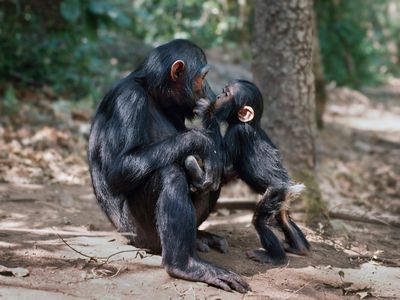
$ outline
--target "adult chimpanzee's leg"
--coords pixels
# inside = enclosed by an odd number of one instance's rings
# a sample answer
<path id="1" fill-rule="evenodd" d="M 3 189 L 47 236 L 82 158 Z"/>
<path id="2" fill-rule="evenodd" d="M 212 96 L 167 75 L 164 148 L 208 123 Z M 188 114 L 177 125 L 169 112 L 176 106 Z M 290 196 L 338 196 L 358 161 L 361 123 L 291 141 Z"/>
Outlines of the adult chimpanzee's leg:
<path id="1" fill-rule="evenodd" d="M 268 262 L 274 264 L 282 264 L 286 262 L 287 258 L 283 248 L 279 240 L 273 232 L 268 226 L 267 221 L 279 211 L 285 198 L 285 189 L 275 188 L 277 189 L 271 188 L 265 194 L 257 206 L 253 219 L 253 223 L 256 229 L 262 245 L 265 250 L 248 251 L 247 254 L 251 259 L 262 262 Z"/>
<path id="2" fill-rule="evenodd" d="M 210 187 L 211 182 L 207 183 L 204 182 L 205 174 L 200 165 L 201 163 L 198 159 L 191 155 L 186 158 L 185 163 L 185 169 L 190 181 L 194 188 L 192 191 L 191 196 L 196 212 L 196 228 L 203 222 L 205 221 L 213 209 L 219 196 L 220 190 L 214 191 L 208 191 L 207 188 Z M 212 248 L 217 250 L 223 253 L 227 253 L 229 247 L 227 242 L 224 237 L 201 230 L 197 230 L 197 234 L 196 247 L 198 251 L 207 252 Z M 201 187 L 199 192 L 196 187 Z"/>
<path id="3" fill-rule="evenodd" d="M 191 193 L 191 198 L 193 203 L 195 207 L 196 215 L 196 223 L 197 227 L 201 225 L 208 217 L 211 212 L 213 211 L 218 198 L 220 193 L 220 189 L 216 191 L 202 192 L 195 192 Z M 197 235 L 196 246 L 198 251 L 204 252 L 208 252 L 212 248 L 218 251 L 223 253 L 227 253 L 229 247 L 227 242 L 225 238 L 219 235 L 214 234 L 201 230 L 197 230 Z"/>
<path id="4" fill-rule="evenodd" d="M 196 218 L 195 209 L 189 193 L 188 183 L 184 171 L 180 168 L 176 166 L 169 166 L 161 170 L 161 181 L 162 187 L 157 204 L 156 216 L 158 229 L 161 241 L 163 262 L 166 268 L 168 273 L 172 276 L 195 281 L 202 281 L 221 288 L 228 290 L 234 289 L 240 292 L 246 292 L 249 288 L 248 284 L 239 276 L 233 272 L 222 269 L 200 259 L 195 252 L 196 232 Z"/>
<path id="5" fill-rule="evenodd" d="M 278 223 L 285 235 L 286 240 L 288 244 L 284 246 L 286 251 L 300 255 L 305 255 L 309 252 L 310 246 L 303 233 L 297 225 L 293 222 L 288 214 L 287 210 L 281 210 L 279 214 L 278 214 L 276 218 Z"/>

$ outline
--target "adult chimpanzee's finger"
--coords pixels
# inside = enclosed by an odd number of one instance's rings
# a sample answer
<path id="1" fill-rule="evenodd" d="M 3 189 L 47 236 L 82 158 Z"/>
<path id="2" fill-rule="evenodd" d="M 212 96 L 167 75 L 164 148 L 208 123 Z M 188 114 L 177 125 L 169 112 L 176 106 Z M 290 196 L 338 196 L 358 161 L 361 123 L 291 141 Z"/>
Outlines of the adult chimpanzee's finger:
<path id="1" fill-rule="evenodd" d="M 213 164 L 211 160 L 207 159 L 205 160 L 204 161 L 204 166 L 205 178 L 205 182 L 209 184 L 209 186 L 212 186 L 214 182 L 215 178 L 215 171 L 213 168 Z"/>
<path id="2" fill-rule="evenodd" d="M 213 178 L 211 188 L 212 191 L 215 191 L 219 189 L 221 184 L 222 177 L 223 171 L 223 165 L 220 161 L 220 159 L 217 159 L 215 162 L 213 170 Z"/>
<path id="3" fill-rule="evenodd" d="M 210 102 L 208 99 L 200 98 L 196 103 L 196 105 L 193 111 L 196 115 L 201 117 L 202 116 L 209 110 L 210 106 Z"/>

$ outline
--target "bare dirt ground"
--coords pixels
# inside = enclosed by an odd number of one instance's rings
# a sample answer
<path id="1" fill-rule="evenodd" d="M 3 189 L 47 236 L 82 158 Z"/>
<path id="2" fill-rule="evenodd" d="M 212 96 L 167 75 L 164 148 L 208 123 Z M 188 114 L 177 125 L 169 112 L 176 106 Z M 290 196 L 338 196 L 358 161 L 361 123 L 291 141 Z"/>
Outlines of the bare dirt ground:
<path id="1" fill-rule="evenodd" d="M 127 245 L 124 239 L 114 231 L 96 203 L 88 179 L 84 154 L 88 120 L 91 112 L 86 108 L 63 109 L 64 105 L 43 103 L 38 107 L 24 104 L 17 118 L 25 121 L 6 121 L 0 129 L 0 235 L 0 265 L 11 269 L 0 268 L 0 298 L 9 299 L 257 299 L 396 299 L 400 293 L 400 183 L 400 83 L 394 82 L 388 86 L 365 90 L 365 95 L 343 88 L 329 90 L 330 101 L 326 115 L 326 127 L 320 134 L 318 145 L 319 175 L 322 191 L 332 213 L 330 233 L 324 226 L 312 229 L 303 226 L 301 210 L 293 214 L 304 230 L 313 247 L 309 257 L 291 256 L 287 266 L 277 267 L 256 263 L 246 258 L 245 251 L 260 247 L 251 222 L 251 210 L 224 208 L 226 203 L 245 199 L 251 204 L 256 198 L 240 183 L 226 187 L 222 193 L 221 206 L 201 228 L 224 235 L 230 244 L 229 254 L 211 252 L 200 255 L 206 259 L 244 275 L 253 291 L 244 295 L 225 292 L 201 283 L 188 282 L 169 277 L 161 266 L 161 257 L 147 254 Z M 33 116 L 47 110 L 50 117 L 39 121 Z"/>

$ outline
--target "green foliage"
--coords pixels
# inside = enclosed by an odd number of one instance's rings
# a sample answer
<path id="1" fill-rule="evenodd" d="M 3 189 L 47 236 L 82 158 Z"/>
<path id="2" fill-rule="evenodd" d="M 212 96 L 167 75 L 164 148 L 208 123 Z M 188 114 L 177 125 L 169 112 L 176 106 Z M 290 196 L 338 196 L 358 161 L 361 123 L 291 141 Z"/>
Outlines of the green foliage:
<path id="1" fill-rule="evenodd" d="M 64 19 L 70 22 L 74 22 L 77 21 L 81 13 L 80 2 L 79 0 L 71 0 L 65 1 L 65 0 L 61 2 L 60 9 L 61 14 Z"/>
<path id="2" fill-rule="evenodd" d="M 115 65 L 111 63 L 108 48 L 114 44 L 112 37 L 101 33 L 108 28 L 122 30 L 130 25 L 130 19 L 124 14 L 118 0 L 117 4 L 105 3 L 101 1 L 55 0 L 29 1 L 25 0 L 16 2 L 6 1 L 0 1 L 0 21 L 2 25 L 0 29 L 0 81 L 8 81 L 13 78 L 14 83 L 41 86 L 46 85 L 51 87 L 56 93 L 69 94 L 79 97 L 90 95 L 97 98 L 102 91 L 98 87 L 109 83 L 117 72 Z"/>
<path id="3" fill-rule="evenodd" d="M 0 89 L 6 85 L 33 85 L 40 88 L 46 86 L 59 95 L 78 98 L 87 97 L 98 99 L 123 70 L 132 70 L 148 51 L 150 45 L 156 45 L 174 38 L 189 38 L 204 48 L 216 46 L 221 46 L 231 49 L 239 44 L 250 44 L 253 23 L 252 8 L 250 0 L 206 0 L 202 1 L 188 0 L 61 0 L 0 0 Z M 326 79 L 335 81 L 339 84 L 356 86 L 377 82 L 392 74 L 399 75 L 400 43 L 400 4 L 393 0 L 376 1 L 372 0 L 316 0 L 316 8 L 320 42 Z"/>
<path id="4" fill-rule="evenodd" d="M 12 86 L 8 86 L 5 90 L 3 100 L 1 104 L 1 109 L 3 110 L 6 115 L 10 115 L 16 113 L 18 110 L 19 103 L 15 94 L 15 91 L 13 87 Z"/>
<path id="5" fill-rule="evenodd" d="M 217 45 L 228 44 L 234 45 L 241 41 L 249 41 L 252 23 L 251 12 L 251 6 L 245 1 L 218 1 L 214 0 L 198 1 L 191 0 L 187 1 L 177 0 L 162 1 L 158 0 L 151 0 L 145 1 L 133 1 L 133 8 L 135 16 L 136 34 L 143 37 L 147 42 L 160 41 L 166 41 L 175 38 L 189 38 L 205 47 L 209 47 Z M 158 24 L 155 26 L 147 26 L 150 24 Z"/>
<path id="6" fill-rule="evenodd" d="M 22 0 L 16 1 L 0 0 L 0 85 L 4 82 L 21 85 L 27 84 L 40 87 L 47 86 L 57 93 L 66 96 L 98 98 L 122 70 L 131 70 L 149 48 L 143 42 L 151 45 L 177 38 L 189 38 L 197 42 L 203 47 L 213 46 L 217 44 L 234 45 L 238 40 L 249 39 L 250 7 L 245 0 L 224 1 L 208 0 L 204 1 L 160 0 L 40 0 Z"/>
<path id="7" fill-rule="evenodd" d="M 394 52 L 395 43 L 400 41 L 398 34 L 400 27 L 400 5 L 394 1 L 386 0 L 377 1 L 373 0 L 354 0 L 350 1 L 338 0 L 320 0 L 315 2 L 319 38 L 326 80 L 336 81 L 340 85 L 349 85 L 354 87 L 381 82 L 390 74 L 398 74 L 399 70 L 398 62 L 399 58 L 398 53 Z"/>

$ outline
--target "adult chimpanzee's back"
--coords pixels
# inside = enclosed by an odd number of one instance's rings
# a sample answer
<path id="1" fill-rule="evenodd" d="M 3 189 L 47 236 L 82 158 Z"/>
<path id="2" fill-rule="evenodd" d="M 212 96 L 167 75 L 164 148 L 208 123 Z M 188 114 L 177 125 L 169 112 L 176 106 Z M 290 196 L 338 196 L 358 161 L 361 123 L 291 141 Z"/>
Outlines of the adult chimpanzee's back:
<path id="1" fill-rule="evenodd" d="M 222 147 L 204 130 L 186 130 L 185 119 L 193 117 L 193 108 L 200 97 L 215 97 L 205 79 L 208 69 L 206 58 L 202 50 L 192 43 L 184 40 L 176 40 L 154 49 L 137 69 L 128 76 L 120 81 L 108 92 L 99 105 L 93 120 L 89 141 L 88 158 L 94 191 L 101 206 L 118 231 L 125 232 L 136 247 L 146 248 L 153 252 L 162 252 L 163 261 L 168 273 L 174 276 L 190 280 L 203 281 L 227 290 L 234 289 L 241 292 L 247 291 L 250 287 L 237 275 L 200 259 L 197 255 L 196 248 L 204 250 L 211 246 L 225 252 L 227 242 L 221 237 L 208 233 L 197 231 L 197 226 L 207 218 L 219 195 L 221 177 L 223 168 Z M 189 187 L 191 183 L 185 172 L 185 159 L 189 156 L 199 157 L 204 163 L 204 179 L 196 183 L 198 192 L 190 192 Z"/>

